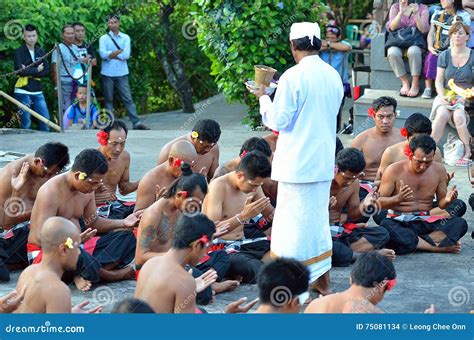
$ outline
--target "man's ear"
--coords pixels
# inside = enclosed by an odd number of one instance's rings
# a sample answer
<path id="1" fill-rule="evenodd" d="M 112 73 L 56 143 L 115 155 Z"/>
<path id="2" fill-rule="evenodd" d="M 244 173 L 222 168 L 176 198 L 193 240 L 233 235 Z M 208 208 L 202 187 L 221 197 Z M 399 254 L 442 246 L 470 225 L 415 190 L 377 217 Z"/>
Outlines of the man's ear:
<path id="1" fill-rule="evenodd" d="M 37 166 L 42 166 L 40 167 L 44 166 L 44 164 L 43 160 L 39 157 L 35 157 L 33 162 L 35 162 L 33 163 Z"/>

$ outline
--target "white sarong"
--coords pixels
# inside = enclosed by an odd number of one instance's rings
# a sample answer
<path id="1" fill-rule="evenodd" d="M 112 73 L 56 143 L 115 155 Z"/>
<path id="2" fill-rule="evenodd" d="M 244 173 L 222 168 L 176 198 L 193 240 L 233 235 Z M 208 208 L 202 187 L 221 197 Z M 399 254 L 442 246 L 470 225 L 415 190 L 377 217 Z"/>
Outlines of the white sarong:
<path id="1" fill-rule="evenodd" d="M 289 257 L 303 262 L 310 272 L 310 284 L 331 269 L 332 242 L 329 224 L 329 200 L 331 181 L 309 183 L 291 183 L 279 182 L 278 189 L 277 204 L 272 227 L 271 242 L 271 257 Z"/>

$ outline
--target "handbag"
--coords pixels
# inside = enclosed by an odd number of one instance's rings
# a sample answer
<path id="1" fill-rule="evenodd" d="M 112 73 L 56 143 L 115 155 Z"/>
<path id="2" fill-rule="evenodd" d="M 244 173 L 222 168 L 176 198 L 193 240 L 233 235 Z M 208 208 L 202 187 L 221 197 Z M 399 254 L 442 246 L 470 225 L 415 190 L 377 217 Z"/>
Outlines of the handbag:
<path id="1" fill-rule="evenodd" d="M 445 163 L 451 166 L 454 166 L 458 160 L 462 158 L 464 154 L 464 145 L 462 141 L 457 138 L 454 134 L 448 132 L 447 142 L 443 145 L 444 161 Z"/>
<path id="2" fill-rule="evenodd" d="M 417 46 L 423 49 L 427 47 L 426 40 L 423 34 L 415 27 L 408 27 L 406 28 L 402 28 L 395 31 L 389 31 L 385 45 L 385 49 L 393 46 L 398 47 L 404 49 L 408 48 L 412 46 Z"/>

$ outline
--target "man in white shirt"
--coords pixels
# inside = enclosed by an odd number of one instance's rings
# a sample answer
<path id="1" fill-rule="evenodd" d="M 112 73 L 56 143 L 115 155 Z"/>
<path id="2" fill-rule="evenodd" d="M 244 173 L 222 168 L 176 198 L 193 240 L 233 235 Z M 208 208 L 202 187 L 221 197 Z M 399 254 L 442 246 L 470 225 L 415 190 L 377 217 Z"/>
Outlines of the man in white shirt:
<path id="1" fill-rule="evenodd" d="M 120 24 L 119 15 L 113 14 L 106 17 L 109 32 L 100 37 L 99 44 L 99 53 L 102 59 L 101 71 L 103 90 L 106 108 L 109 112 L 113 112 L 113 108 L 114 88 L 118 90 L 121 99 L 125 106 L 134 129 L 141 130 L 149 130 L 140 120 L 137 114 L 136 107 L 132 97 L 128 79 L 129 71 L 127 61 L 130 57 L 131 49 L 130 37 L 126 34 L 120 31 Z"/>
<path id="2" fill-rule="evenodd" d="M 329 226 L 329 216 L 328 212 L 330 188 L 334 173 L 336 137 L 336 118 L 343 96 L 343 87 L 341 79 L 336 70 L 322 60 L 317 54 L 321 47 L 320 29 L 317 23 L 302 22 L 293 24 L 290 33 L 290 46 L 296 64 L 281 76 L 273 104 L 262 88 L 254 92 L 259 101 L 263 124 L 273 130 L 280 131 L 276 151 L 274 155 L 271 178 L 279 183 L 276 209 L 272 231 L 271 253 L 272 257 L 291 257 L 303 262 L 309 269 L 311 287 L 325 295 L 329 290 L 328 272 L 331 267 L 332 244 Z"/>

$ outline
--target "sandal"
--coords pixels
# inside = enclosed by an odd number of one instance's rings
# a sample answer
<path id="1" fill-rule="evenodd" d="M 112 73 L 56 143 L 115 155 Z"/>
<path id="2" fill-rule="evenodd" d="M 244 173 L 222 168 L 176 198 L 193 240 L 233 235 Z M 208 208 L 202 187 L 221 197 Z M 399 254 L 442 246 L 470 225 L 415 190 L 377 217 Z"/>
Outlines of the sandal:
<path id="1" fill-rule="evenodd" d="M 472 165 L 472 160 L 471 160 L 468 158 L 462 157 L 462 158 L 458 160 L 455 164 L 455 166 L 463 167 L 464 166 L 468 166 Z"/>

